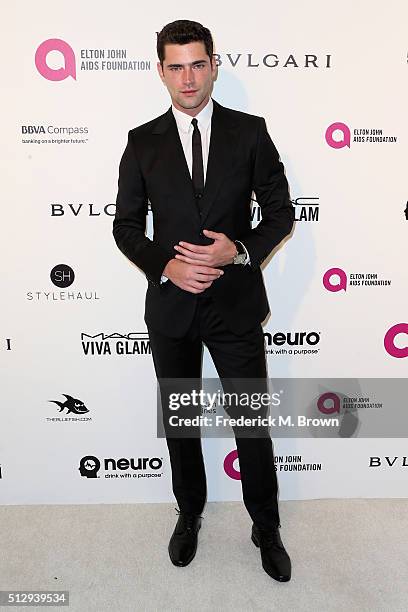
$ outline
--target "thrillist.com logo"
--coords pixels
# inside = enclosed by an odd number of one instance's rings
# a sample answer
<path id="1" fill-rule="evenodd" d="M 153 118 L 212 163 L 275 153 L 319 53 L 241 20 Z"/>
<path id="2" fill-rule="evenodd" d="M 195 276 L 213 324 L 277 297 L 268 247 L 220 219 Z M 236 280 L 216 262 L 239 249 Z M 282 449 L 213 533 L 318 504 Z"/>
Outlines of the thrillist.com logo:
<path id="1" fill-rule="evenodd" d="M 334 122 L 327 127 L 325 134 L 326 143 L 331 147 L 335 149 L 340 149 L 346 147 L 350 148 L 351 142 L 356 143 L 397 143 L 397 136 L 393 136 L 385 135 L 383 129 L 375 128 L 353 128 L 353 135 L 348 125 L 342 122 Z"/>
<path id="2" fill-rule="evenodd" d="M 391 279 L 383 279 L 379 277 L 378 273 L 368 272 L 360 272 L 347 274 L 342 268 L 334 267 L 327 270 L 324 274 L 322 279 L 324 288 L 328 291 L 333 292 L 346 291 L 348 286 L 353 287 L 387 287 L 391 285 Z"/>
<path id="3" fill-rule="evenodd" d="M 49 81 L 62 81 L 68 78 L 77 79 L 77 62 L 76 55 L 70 44 L 61 39 L 55 38 L 44 40 L 37 48 L 35 54 L 35 65 L 39 74 Z M 80 60 L 78 66 L 80 71 L 144 71 L 152 69 L 150 60 L 140 60 L 128 59 L 128 49 L 100 48 L 96 49 L 87 48 L 80 49 L 79 56 Z M 59 67 L 54 67 L 50 61 L 49 54 L 56 51 L 60 56 L 63 62 Z"/>
<path id="4" fill-rule="evenodd" d="M 93 417 L 83 416 L 90 412 L 89 410 L 81 399 L 75 398 L 67 394 L 63 393 L 62 394 L 66 399 L 65 401 L 59 400 L 49 400 L 49 402 L 57 405 L 59 409 L 58 413 L 64 413 L 60 416 L 52 417 L 46 417 L 46 421 L 55 423 L 70 422 L 91 422 Z M 71 414 L 74 416 L 67 416 Z"/>
<path id="5" fill-rule="evenodd" d="M 386 333 L 384 339 L 384 345 L 385 349 L 390 356 L 397 358 L 403 358 L 408 357 L 408 328 L 408 323 L 399 323 L 392 326 Z M 407 343 L 405 346 L 396 346 L 396 340 L 399 335 L 398 343 L 403 334 L 407 337 L 406 339 Z"/>

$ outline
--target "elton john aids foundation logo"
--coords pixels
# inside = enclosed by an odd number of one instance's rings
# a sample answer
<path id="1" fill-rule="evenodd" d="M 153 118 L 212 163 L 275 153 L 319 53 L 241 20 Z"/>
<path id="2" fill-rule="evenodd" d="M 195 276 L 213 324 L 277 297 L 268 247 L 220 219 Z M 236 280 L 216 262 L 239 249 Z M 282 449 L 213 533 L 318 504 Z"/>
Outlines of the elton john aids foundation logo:
<path id="1" fill-rule="evenodd" d="M 337 268 L 331 268 L 327 270 L 323 276 L 323 284 L 325 288 L 329 291 L 333 292 L 337 292 L 342 290 L 346 291 L 347 285 L 347 276 L 343 269 Z"/>
<path id="2" fill-rule="evenodd" d="M 330 392 L 326 392 L 319 396 L 317 403 L 317 407 L 320 412 L 327 415 L 340 412 L 340 399 L 337 393 Z"/>
<path id="3" fill-rule="evenodd" d="M 384 346 L 386 351 L 393 357 L 399 358 L 403 358 L 408 357 L 408 343 L 405 347 L 400 347 L 396 346 L 395 341 L 397 336 L 401 334 L 408 336 L 408 323 L 398 323 L 390 328 L 386 333 L 384 339 Z"/>
<path id="4" fill-rule="evenodd" d="M 227 475 L 231 478 L 235 480 L 240 480 L 241 478 L 240 471 L 235 468 L 234 464 L 238 459 L 238 450 L 233 450 L 225 457 L 224 462 L 224 470 Z"/>
<path id="5" fill-rule="evenodd" d="M 350 147 L 351 134 L 349 127 L 345 123 L 339 122 L 335 122 L 326 129 L 325 138 L 328 145 L 333 148 L 338 149 L 345 147 Z"/>
<path id="6" fill-rule="evenodd" d="M 335 149 L 341 149 L 345 147 L 350 148 L 352 141 L 353 144 L 368 144 L 397 143 L 398 136 L 386 134 L 383 128 L 369 126 L 358 128 L 354 127 L 352 134 L 348 125 L 342 122 L 334 122 L 327 127 L 325 134 L 326 143 L 331 147 Z"/>
<path id="7" fill-rule="evenodd" d="M 73 49 L 68 43 L 61 39 L 53 38 L 55 39 L 49 39 L 40 44 L 35 53 L 35 64 L 38 71 L 45 79 L 52 81 L 62 81 L 71 76 L 76 81 L 76 70 L 75 55 Z M 59 68 L 51 68 L 47 62 L 47 55 L 53 51 L 57 51 L 62 54 L 64 61 L 64 66 Z"/>
<path id="8" fill-rule="evenodd" d="M 387 288 L 392 285 L 392 280 L 388 278 L 381 278 L 378 273 L 374 272 L 359 271 L 347 274 L 342 268 L 334 267 L 329 269 L 324 273 L 322 281 L 324 288 L 328 291 L 333 292 L 346 291 L 348 287 L 365 289 L 368 288 Z"/>

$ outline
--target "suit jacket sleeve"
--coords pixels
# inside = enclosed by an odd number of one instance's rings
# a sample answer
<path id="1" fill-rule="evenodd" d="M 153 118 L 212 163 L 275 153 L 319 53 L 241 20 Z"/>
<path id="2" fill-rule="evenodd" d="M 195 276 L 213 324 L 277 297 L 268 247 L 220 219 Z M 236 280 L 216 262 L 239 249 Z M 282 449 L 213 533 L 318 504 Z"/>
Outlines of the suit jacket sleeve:
<path id="1" fill-rule="evenodd" d="M 132 140 L 132 134 L 129 130 L 127 144 L 121 159 L 119 168 L 118 191 L 116 202 L 116 212 L 113 224 L 113 235 L 117 245 L 124 254 L 145 273 L 148 280 L 154 284 L 160 284 L 161 275 L 167 263 L 173 257 L 168 252 L 146 236 L 146 217 L 148 206 L 148 198 L 143 178 Z"/>
<path id="2" fill-rule="evenodd" d="M 248 250 L 251 264 L 251 269 L 256 270 L 273 249 L 290 233 L 295 219 L 294 208 L 290 201 L 287 180 L 284 173 L 284 168 L 277 151 L 268 133 L 264 119 L 260 118 L 254 166 L 253 183 L 253 188 L 262 213 L 262 219 L 258 225 L 247 233 L 239 238 Z"/>

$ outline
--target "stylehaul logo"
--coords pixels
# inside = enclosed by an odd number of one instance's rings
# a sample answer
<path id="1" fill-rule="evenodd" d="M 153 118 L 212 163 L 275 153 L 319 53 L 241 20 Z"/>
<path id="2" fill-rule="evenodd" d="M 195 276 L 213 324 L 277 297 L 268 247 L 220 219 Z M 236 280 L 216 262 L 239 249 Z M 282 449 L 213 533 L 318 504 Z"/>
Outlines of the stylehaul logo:
<path id="1" fill-rule="evenodd" d="M 325 139 L 327 144 L 334 149 L 340 149 L 346 147 L 350 148 L 351 142 L 351 138 L 353 143 L 397 143 L 397 136 L 391 136 L 385 135 L 383 129 L 375 128 L 353 128 L 353 140 L 352 138 L 351 131 L 348 125 L 342 122 L 335 122 L 328 126 L 325 133 Z"/>
<path id="2" fill-rule="evenodd" d="M 117 459 L 109 458 L 100 459 L 95 456 L 88 455 L 81 458 L 79 468 L 80 475 L 87 478 L 99 478 L 98 472 L 100 471 L 102 465 L 105 472 L 103 478 L 120 478 L 124 479 L 133 478 L 143 478 L 162 477 L 163 471 L 159 472 L 163 466 L 163 459 L 158 457 L 146 457 L 132 458 L 128 459 L 124 458 Z"/>
<path id="3" fill-rule="evenodd" d="M 39 74 L 49 81 L 62 81 L 68 78 L 77 79 L 77 71 L 76 56 L 72 47 L 64 40 L 57 38 L 52 38 L 44 41 L 39 45 L 35 53 L 35 65 Z M 122 49 L 101 48 L 97 49 L 81 49 L 79 54 L 80 58 L 79 67 L 80 71 L 143 71 L 151 69 L 150 60 L 132 60 L 128 59 L 128 53 L 127 49 Z M 51 52 L 58 52 L 63 60 L 63 65 L 57 68 L 51 66 L 48 57 Z"/>
<path id="4" fill-rule="evenodd" d="M 346 291 L 348 286 L 358 287 L 379 286 L 387 287 L 391 285 L 391 279 L 380 279 L 378 273 L 361 272 L 348 274 L 343 269 L 336 267 L 334 267 L 327 270 L 324 274 L 322 279 L 324 288 L 329 291 L 332 292 Z"/>
<path id="5" fill-rule="evenodd" d="M 403 358 L 408 357 L 408 337 L 407 339 L 407 345 L 403 347 L 396 346 L 395 341 L 398 336 L 404 334 L 408 336 L 408 323 L 398 323 L 391 327 L 386 333 L 384 339 L 384 346 L 387 353 L 396 358 Z"/>
<path id="6" fill-rule="evenodd" d="M 95 291 L 83 290 L 79 291 L 28 291 L 25 298 L 30 301 L 61 301 L 84 300 L 99 300 L 100 298 Z M 53 285 L 61 289 L 66 289 L 74 283 L 75 279 L 75 273 L 72 267 L 66 264 L 58 264 L 52 268 L 50 275 L 50 279 Z"/>

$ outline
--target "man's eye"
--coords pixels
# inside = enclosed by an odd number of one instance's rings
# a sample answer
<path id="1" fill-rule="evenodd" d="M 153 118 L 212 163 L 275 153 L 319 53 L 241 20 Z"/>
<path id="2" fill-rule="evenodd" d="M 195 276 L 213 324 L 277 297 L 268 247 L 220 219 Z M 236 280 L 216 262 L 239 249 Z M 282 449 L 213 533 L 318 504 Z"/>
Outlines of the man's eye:
<path id="1" fill-rule="evenodd" d="M 195 68 L 201 69 L 206 65 L 204 64 L 199 64 L 195 65 Z"/>

